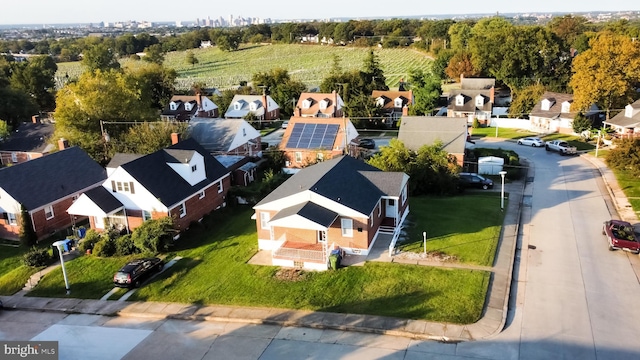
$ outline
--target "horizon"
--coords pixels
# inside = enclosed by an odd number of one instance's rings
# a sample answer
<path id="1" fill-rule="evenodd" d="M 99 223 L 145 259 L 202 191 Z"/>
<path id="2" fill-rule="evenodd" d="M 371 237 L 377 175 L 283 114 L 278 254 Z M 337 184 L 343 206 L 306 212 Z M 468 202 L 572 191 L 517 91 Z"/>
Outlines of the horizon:
<path id="1" fill-rule="evenodd" d="M 134 2 L 122 0 L 95 0 L 89 4 L 78 0 L 24 0 L 20 2 L 10 2 L 3 6 L 3 11 L 0 15 L 0 26 L 68 24 L 92 24 L 134 21 L 159 23 L 193 22 L 197 19 L 213 19 L 235 17 L 269 19 L 279 21 L 296 20 L 355 19 L 377 19 L 431 17 L 462 17 L 474 15 L 513 14 L 594 13 L 639 12 L 637 4 L 627 0 L 621 0 L 604 4 L 595 0 L 584 0 L 579 3 L 560 3 L 550 0 L 540 0 L 534 4 L 514 2 L 507 0 L 493 0 L 489 4 L 466 0 L 457 1 L 455 8 L 443 3 L 431 4 L 424 3 L 412 4 L 410 8 L 402 6 L 390 7 L 388 2 L 381 0 L 355 1 L 347 3 L 339 0 L 325 0 L 322 6 L 311 6 L 302 4 L 296 1 L 277 0 L 267 3 L 256 0 L 244 0 L 242 8 L 233 3 L 211 4 L 199 4 L 196 13 L 190 6 L 176 6 L 174 2 L 166 0 L 141 0 Z"/>

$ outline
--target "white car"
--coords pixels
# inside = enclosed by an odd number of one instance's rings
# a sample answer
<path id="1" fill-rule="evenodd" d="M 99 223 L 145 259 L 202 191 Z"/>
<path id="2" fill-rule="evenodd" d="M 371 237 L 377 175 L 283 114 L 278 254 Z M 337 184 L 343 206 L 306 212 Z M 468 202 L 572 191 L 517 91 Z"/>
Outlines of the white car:
<path id="1" fill-rule="evenodd" d="M 528 137 L 524 138 L 518 139 L 517 144 L 522 145 L 524 145 L 536 147 L 542 147 L 546 144 L 545 143 L 542 139 L 535 137 Z"/>

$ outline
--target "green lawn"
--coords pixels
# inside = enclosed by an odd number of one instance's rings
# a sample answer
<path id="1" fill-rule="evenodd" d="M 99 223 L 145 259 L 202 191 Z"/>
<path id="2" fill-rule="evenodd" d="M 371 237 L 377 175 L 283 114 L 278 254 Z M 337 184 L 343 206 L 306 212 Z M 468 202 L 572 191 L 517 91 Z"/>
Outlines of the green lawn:
<path id="1" fill-rule="evenodd" d="M 22 264 L 22 256 L 25 252 L 24 248 L 20 247 L 4 246 L 0 246 L 0 295 L 12 295 L 24 287 L 30 276 L 39 270 L 38 268 L 31 268 Z"/>
<path id="2" fill-rule="evenodd" d="M 273 45 L 244 45 L 240 51 L 224 52 L 215 47 L 204 49 L 191 49 L 198 60 L 198 64 L 191 65 L 186 62 L 186 52 L 171 52 L 166 55 L 164 65 L 176 70 L 178 74 L 177 85 L 178 89 L 189 89 L 194 82 L 203 82 L 208 86 L 223 88 L 238 85 L 240 81 L 250 81 L 253 74 L 268 71 L 274 68 L 285 68 L 293 78 L 301 81 L 308 86 L 318 86 L 322 80 L 330 72 L 334 53 L 341 59 L 342 70 L 360 70 L 369 49 L 354 47 L 302 45 L 298 44 L 275 44 Z M 414 49 L 405 48 L 395 49 L 375 49 L 381 67 L 384 71 L 388 86 L 397 87 L 401 78 L 407 79 L 410 70 L 419 68 L 426 70 L 430 69 L 432 60 L 429 56 Z M 76 78 L 83 71 L 79 62 L 59 63 L 56 77 L 62 79 L 67 73 L 71 79 Z M 121 59 L 123 66 L 138 66 L 146 63 L 139 60 Z"/>
<path id="3" fill-rule="evenodd" d="M 517 139 L 537 135 L 534 133 L 526 130 L 520 129 L 508 128 L 498 127 L 498 137 L 508 139 Z M 481 127 L 479 128 L 470 128 L 471 135 L 474 137 L 496 137 L 496 127 Z"/>
<path id="4" fill-rule="evenodd" d="M 168 256 L 179 255 L 184 258 L 133 295 L 132 300 L 168 301 L 201 304 L 222 304 L 244 306 L 259 306 L 392 316 L 459 323 L 470 323 L 480 319 L 490 276 L 488 272 L 465 270 L 454 270 L 387 263 L 369 263 L 362 267 L 343 268 L 339 271 L 305 272 L 298 281 L 281 280 L 275 276 L 279 268 L 267 266 L 254 266 L 246 263 L 257 250 L 255 223 L 250 217 L 253 211 L 248 208 L 234 208 L 216 212 L 199 227 L 191 229 L 178 243 L 177 248 Z M 126 260 L 121 258 L 101 259 L 90 256 L 85 256 L 66 263 L 73 297 L 100 299 L 111 287 L 113 274 Z M 30 296 L 64 296 L 64 285 L 61 270 L 48 274 Z"/>
<path id="5" fill-rule="evenodd" d="M 631 175 L 627 171 L 612 170 L 615 175 L 619 185 L 627 197 L 635 213 L 640 216 L 640 179 Z"/>
<path id="6" fill-rule="evenodd" d="M 399 245 L 399 250 L 420 253 L 424 251 L 423 232 L 427 232 L 427 251 L 447 254 L 454 257 L 458 262 L 489 266 L 493 264 L 495 254 L 504 217 L 504 213 L 500 209 L 500 193 L 494 192 L 478 192 L 473 194 L 469 191 L 465 194 L 454 197 L 428 197 L 410 198 L 410 207 L 408 235 L 408 240 Z"/>

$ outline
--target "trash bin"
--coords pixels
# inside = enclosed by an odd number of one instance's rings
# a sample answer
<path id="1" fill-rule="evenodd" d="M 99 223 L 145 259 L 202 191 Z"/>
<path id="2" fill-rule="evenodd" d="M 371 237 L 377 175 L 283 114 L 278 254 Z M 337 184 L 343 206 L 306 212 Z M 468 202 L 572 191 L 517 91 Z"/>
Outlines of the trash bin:
<path id="1" fill-rule="evenodd" d="M 341 256 L 340 251 L 341 250 L 337 249 L 336 250 L 332 250 L 330 255 L 329 258 L 330 268 L 334 270 L 337 270 L 340 266 L 341 260 Z"/>
<path id="2" fill-rule="evenodd" d="M 73 244 L 73 241 L 69 239 L 66 239 L 63 247 L 65 252 L 70 252 Z"/>
<path id="3" fill-rule="evenodd" d="M 83 239 L 86 235 L 86 229 L 87 228 L 81 227 L 77 229 L 78 238 L 81 239 Z"/>

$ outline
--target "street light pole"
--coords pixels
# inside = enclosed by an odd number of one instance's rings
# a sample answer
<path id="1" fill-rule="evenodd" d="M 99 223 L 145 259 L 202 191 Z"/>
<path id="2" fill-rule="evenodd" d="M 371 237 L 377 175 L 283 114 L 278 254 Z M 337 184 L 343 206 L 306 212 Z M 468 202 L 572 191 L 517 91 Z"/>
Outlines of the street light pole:
<path id="1" fill-rule="evenodd" d="M 424 233 L 423 231 L 424 247 L 424 253 L 426 256 L 426 247 L 427 235 L 426 230 Z"/>
<path id="2" fill-rule="evenodd" d="M 500 171 L 499 174 L 501 177 L 502 182 L 501 187 L 501 210 L 505 209 L 504 208 L 504 186 L 506 171 Z"/>
<path id="3" fill-rule="evenodd" d="M 63 246 L 65 245 L 66 241 L 62 240 L 60 240 L 53 243 L 52 246 L 56 246 L 58 250 L 59 255 L 65 283 L 66 295 L 70 294 L 70 289 L 69 285 L 63 257 Z"/>

